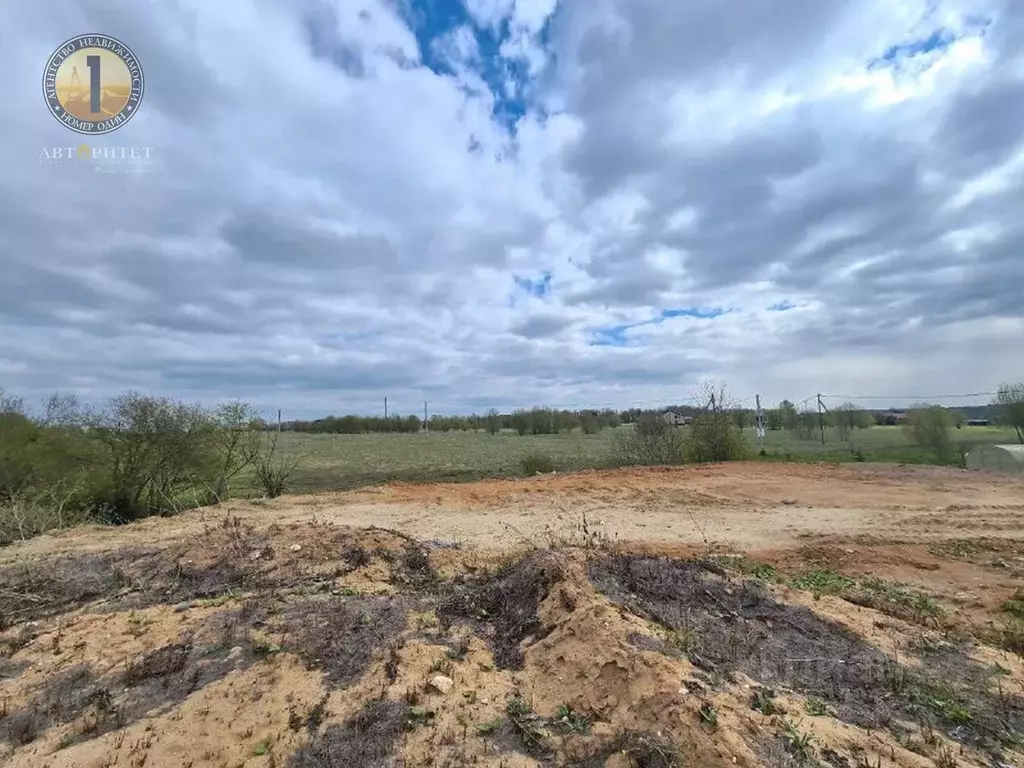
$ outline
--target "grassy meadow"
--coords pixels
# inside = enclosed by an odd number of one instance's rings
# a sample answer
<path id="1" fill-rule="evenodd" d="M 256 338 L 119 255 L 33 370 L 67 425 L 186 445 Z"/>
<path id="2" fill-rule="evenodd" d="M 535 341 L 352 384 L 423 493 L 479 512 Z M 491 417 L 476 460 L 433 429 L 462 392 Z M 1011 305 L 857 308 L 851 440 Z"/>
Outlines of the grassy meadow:
<path id="1" fill-rule="evenodd" d="M 288 488 L 294 492 L 348 489 L 395 480 L 414 481 L 462 481 L 491 477 L 521 476 L 520 459 L 531 452 L 545 454 L 560 472 L 616 465 L 615 434 L 631 427 L 620 427 L 589 435 L 578 431 L 553 435 L 520 436 L 508 430 L 493 436 L 482 431 L 399 434 L 318 434 L 281 432 L 280 447 L 285 455 L 300 460 Z M 757 455 L 754 429 L 745 430 L 751 446 L 751 458 L 770 461 L 859 461 L 917 463 L 935 463 L 930 451 L 912 443 L 903 428 L 877 426 L 853 431 L 848 442 L 841 441 L 835 429 L 826 428 L 824 445 L 816 431 L 814 440 L 803 440 L 791 431 L 768 431 L 764 441 L 765 457 Z M 968 450 L 972 445 L 1015 442 L 1014 430 L 995 427 L 966 427 L 953 431 L 954 439 Z"/>

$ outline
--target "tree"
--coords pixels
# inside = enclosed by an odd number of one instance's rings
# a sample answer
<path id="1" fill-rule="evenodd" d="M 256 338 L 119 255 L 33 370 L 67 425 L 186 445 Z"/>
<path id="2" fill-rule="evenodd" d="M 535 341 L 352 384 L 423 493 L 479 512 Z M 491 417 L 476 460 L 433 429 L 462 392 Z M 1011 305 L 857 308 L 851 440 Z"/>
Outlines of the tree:
<path id="1" fill-rule="evenodd" d="M 486 413 L 485 420 L 486 430 L 490 435 L 495 435 L 499 433 L 501 429 L 501 420 L 500 415 L 497 409 L 492 408 Z"/>
<path id="2" fill-rule="evenodd" d="M 942 463 L 951 463 L 956 455 L 956 447 L 952 437 L 953 417 L 945 407 L 925 403 L 916 405 L 908 410 L 904 428 L 916 444 L 932 451 L 938 461 Z"/>
<path id="3" fill-rule="evenodd" d="M 176 509 L 180 494 L 217 482 L 214 438 L 216 426 L 208 413 L 197 405 L 188 405 L 164 398 L 147 397 L 130 392 L 113 399 L 105 411 L 90 418 L 90 431 L 106 448 L 106 487 L 98 500 L 112 522 L 126 522 L 138 517 Z"/>
<path id="4" fill-rule="evenodd" d="M 703 385 L 702 398 L 707 405 L 693 420 L 687 430 L 683 445 L 685 460 L 695 463 L 730 461 L 745 458 L 748 452 L 748 446 L 743 436 L 742 429 L 735 423 L 734 412 L 730 412 L 729 399 L 724 385 L 716 386 L 710 382 Z"/>
<path id="5" fill-rule="evenodd" d="M 798 417 L 798 413 L 794 404 L 787 400 L 783 400 L 778 407 L 778 412 L 782 428 L 791 432 L 797 428 Z"/>
<path id="6" fill-rule="evenodd" d="M 858 426 L 859 416 L 859 411 L 854 404 L 848 402 L 842 404 L 831 412 L 831 420 L 837 431 L 840 440 L 844 442 L 849 441 L 852 430 Z"/>
<path id="7" fill-rule="evenodd" d="M 616 435 L 614 444 L 615 458 L 619 464 L 630 466 L 643 465 L 671 465 L 683 463 L 684 459 L 683 443 L 680 430 L 670 424 L 657 413 L 650 412 L 636 417 L 633 428 Z"/>
<path id="8" fill-rule="evenodd" d="M 254 410 L 248 405 L 241 403 L 229 403 L 217 410 L 213 416 L 214 427 L 211 437 L 215 453 L 217 474 L 214 488 L 211 489 L 212 501 L 220 502 L 230 493 L 229 482 L 245 469 L 253 464 L 259 451 L 261 424 Z"/>
<path id="9" fill-rule="evenodd" d="M 999 419 L 1003 423 L 1014 428 L 1019 443 L 1024 444 L 1024 381 L 1000 385 L 995 402 Z"/>

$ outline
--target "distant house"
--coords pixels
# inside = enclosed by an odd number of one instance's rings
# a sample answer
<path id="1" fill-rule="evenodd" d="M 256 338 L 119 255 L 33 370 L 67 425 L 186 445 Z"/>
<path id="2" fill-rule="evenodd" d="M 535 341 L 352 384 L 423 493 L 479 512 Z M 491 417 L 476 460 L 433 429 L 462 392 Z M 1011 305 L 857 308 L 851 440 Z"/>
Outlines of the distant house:
<path id="1" fill-rule="evenodd" d="M 898 412 L 888 412 L 883 414 L 883 423 L 886 425 L 898 425 L 903 424 L 907 417 L 906 413 Z"/>
<path id="2" fill-rule="evenodd" d="M 966 426 L 989 426 L 991 422 L 987 419 L 981 418 L 974 419 L 968 419 L 964 422 Z"/>
<path id="3" fill-rule="evenodd" d="M 674 426 L 682 426 L 690 424 L 692 421 L 692 416 L 685 416 L 673 411 L 667 411 L 662 414 L 663 419 L 668 423 Z"/>

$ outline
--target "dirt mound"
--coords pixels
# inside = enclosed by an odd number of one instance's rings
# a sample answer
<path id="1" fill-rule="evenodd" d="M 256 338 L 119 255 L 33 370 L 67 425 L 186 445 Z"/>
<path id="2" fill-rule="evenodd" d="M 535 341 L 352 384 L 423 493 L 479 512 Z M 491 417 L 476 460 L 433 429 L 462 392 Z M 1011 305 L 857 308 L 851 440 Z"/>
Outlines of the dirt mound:
<path id="1" fill-rule="evenodd" d="M 1015 764 L 1024 730 L 1024 664 L 992 647 L 985 632 L 969 637 L 940 623 L 921 627 L 852 589 L 829 592 L 822 584 L 865 584 L 864 578 L 824 572 L 826 566 L 854 567 L 848 552 L 830 562 L 825 545 L 779 559 L 795 573 L 816 572 L 818 581 L 794 578 L 785 587 L 773 566 L 741 558 L 675 557 L 617 549 L 598 539 L 581 546 L 534 550 L 520 556 L 464 550 L 441 542 L 423 544 L 397 531 L 304 524 L 259 526 L 229 516 L 205 534 L 163 545 L 25 558 L 0 568 L 0 610 L 4 617 L 0 757 L 11 766 L 213 766 L 250 764 L 318 768 L 333 766 L 695 766 L 877 765 Z"/>

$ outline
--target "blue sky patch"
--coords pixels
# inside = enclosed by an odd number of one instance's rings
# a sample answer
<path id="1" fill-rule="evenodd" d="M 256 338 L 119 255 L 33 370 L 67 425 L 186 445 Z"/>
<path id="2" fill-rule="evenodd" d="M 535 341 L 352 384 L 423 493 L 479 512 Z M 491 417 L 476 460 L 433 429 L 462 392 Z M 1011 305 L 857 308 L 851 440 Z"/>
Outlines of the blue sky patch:
<path id="1" fill-rule="evenodd" d="M 627 330 L 635 326 L 627 325 L 619 325 L 606 328 L 596 329 L 593 333 L 593 340 L 589 343 L 593 346 L 604 346 L 623 347 L 629 345 L 629 341 L 625 335 Z"/>
<path id="2" fill-rule="evenodd" d="M 544 298 L 550 295 L 552 276 L 550 272 L 544 272 L 539 279 L 532 279 L 519 276 L 514 276 L 514 281 L 517 287 L 523 292 L 537 298 Z"/>
<path id="3" fill-rule="evenodd" d="M 986 30 L 992 22 L 990 18 L 975 16 L 967 16 L 963 21 L 963 29 L 958 31 L 945 27 L 938 27 L 927 36 L 890 46 L 881 56 L 869 61 L 867 69 L 898 67 L 904 60 L 918 56 L 946 50 L 959 40 L 967 37 L 984 36 Z"/>
<path id="4" fill-rule="evenodd" d="M 689 308 L 671 309 L 663 309 L 660 313 L 657 322 L 666 319 L 677 317 L 690 317 L 704 319 L 710 319 L 721 316 L 727 312 L 720 308 L 710 308 L 688 307 Z"/>
<path id="5" fill-rule="evenodd" d="M 527 112 L 526 92 L 530 82 L 525 62 L 502 57 L 500 53 L 501 44 L 509 36 L 509 20 L 504 19 L 498 29 L 478 27 L 460 0 L 411 0 L 400 5 L 400 11 L 416 37 L 424 66 L 441 75 L 454 76 L 457 70 L 435 44 L 457 28 L 464 27 L 472 31 L 480 54 L 479 59 L 473 63 L 474 70 L 486 83 L 494 100 L 492 116 L 511 133 L 515 132 L 516 124 Z M 547 28 L 538 38 L 546 41 Z"/>
<path id="6" fill-rule="evenodd" d="M 628 346 L 628 341 L 624 335 L 628 330 L 651 325 L 658 325 L 669 319 L 680 317 L 687 317 L 703 319 L 713 319 L 728 313 L 728 309 L 716 308 L 687 307 L 674 309 L 663 309 L 653 318 L 635 323 L 618 325 L 594 330 L 590 346 Z M 635 342 L 638 346 L 641 342 Z"/>
<path id="7" fill-rule="evenodd" d="M 795 308 L 796 305 L 788 300 L 784 300 L 768 306 L 768 310 L 774 312 L 783 312 Z"/>

